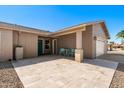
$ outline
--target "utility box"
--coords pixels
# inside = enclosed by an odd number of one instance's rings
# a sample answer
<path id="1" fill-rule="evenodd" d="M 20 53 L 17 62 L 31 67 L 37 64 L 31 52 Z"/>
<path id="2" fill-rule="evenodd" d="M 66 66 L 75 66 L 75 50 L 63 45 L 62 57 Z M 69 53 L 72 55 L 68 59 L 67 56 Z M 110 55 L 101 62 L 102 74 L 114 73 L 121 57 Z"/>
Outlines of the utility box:
<path id="1" fill-rule="evenodd" d="M 23 47 L 16 47 L 15 52 L 15 54 L 16 60 L 23 59 Z"/>

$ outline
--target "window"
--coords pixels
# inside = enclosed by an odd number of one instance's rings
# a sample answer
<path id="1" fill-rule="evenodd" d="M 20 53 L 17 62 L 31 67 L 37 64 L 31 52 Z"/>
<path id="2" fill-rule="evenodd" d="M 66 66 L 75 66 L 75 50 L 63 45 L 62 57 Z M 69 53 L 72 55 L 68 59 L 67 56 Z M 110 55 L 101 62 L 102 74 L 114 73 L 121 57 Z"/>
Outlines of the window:
<path id="1" fill-rule="evenodd" d="M 45 45 L 45 49 L 49 49 L 49 45 Z"/>
<path id="2" fill-rule="evenodd" d="M 49 44 L 49 40 L 45 40 L 45 44 Z"/>

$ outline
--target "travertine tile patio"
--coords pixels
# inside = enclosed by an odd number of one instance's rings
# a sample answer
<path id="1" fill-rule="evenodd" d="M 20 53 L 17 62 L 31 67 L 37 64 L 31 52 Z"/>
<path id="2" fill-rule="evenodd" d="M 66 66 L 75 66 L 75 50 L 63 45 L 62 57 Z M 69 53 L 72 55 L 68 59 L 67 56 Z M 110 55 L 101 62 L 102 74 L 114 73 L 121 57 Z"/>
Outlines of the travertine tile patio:
<path id="1" fill-rule="evenodd" d="M 91 88 L 98 87 L 109 87 L 110 84 L 114 73 L 117 67 L 118 63 L 110 61 L 100 59 L 96 59 L 92 60 L 86 59 L 85 58 L 84 63 L 78 63 L 71 59 L 58 56 L 43 56 L 41 57 L 29 59 L 21 60 L 17 62 L 13 62 L 13 64 L 18 75 L 24 86 L 25 87 L 31 88 L 34 87 L 38 88 L 40 87 L 44 88 L 45 87 L 49 88 L 53 87 L 62 88 L 74 88 L 89 87 L 87 88 L 93 87 Z"/>

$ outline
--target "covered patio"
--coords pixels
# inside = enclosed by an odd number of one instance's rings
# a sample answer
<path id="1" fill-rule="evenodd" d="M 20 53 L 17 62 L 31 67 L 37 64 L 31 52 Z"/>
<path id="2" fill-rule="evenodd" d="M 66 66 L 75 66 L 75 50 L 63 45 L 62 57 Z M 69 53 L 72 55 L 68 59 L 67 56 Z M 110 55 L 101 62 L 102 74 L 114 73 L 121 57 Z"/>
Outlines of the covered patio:
<path id="1" fill-rule="evenodd" d="M 61 55 L 66 56 L 74 57 L 75 61 L 80 62 L 80 63 L 83 62 L 84 55 L 83 52 L 83 41 L 84 43 L 83 37 L 83 33 L 84 35 L 86 34 L 82 32 L 86 32 L 87 28 L 86 29 L 85 25 L 79 25 L 81 26 L 76 26 L 68 28 L 66 28 L 52 34 L 51 37 L 55 38 L 52 40 L 52 52 L 53 54 L 57 54 Z M 87 45 L 86 43 L 85 45 Z"/>

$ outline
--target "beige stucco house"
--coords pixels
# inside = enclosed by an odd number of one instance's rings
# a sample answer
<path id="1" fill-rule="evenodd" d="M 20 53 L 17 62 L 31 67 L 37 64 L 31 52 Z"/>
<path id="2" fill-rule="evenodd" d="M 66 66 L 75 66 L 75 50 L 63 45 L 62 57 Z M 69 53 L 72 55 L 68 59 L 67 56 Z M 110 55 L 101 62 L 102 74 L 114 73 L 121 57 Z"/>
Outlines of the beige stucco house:
<path id="1" fill-rule="evenodd" d="M 41 56 L 44 54 L 58 54 L 59 49 L 62 48 L 75 48 L 75 55 L 78 59 L 78 57 L 82 59 L 82 57 L 87 58 L 95 58 L 98 56 L 105 54 L 107 51 L 107 41 L 110 37 L 104 21 L 96 21 L 98 22 L 93 22 L 80 24 L 75 26 L 69 27 L 56 32 L 52 32 L 36 29 L 22 26 L 8 23 L 2 22 L 0 22 L 0 61 L 12 60 L 15 59 L 15 51 L 16 47 L 22 46 L 23 48 L 23 57 L 26 58 Z"/>

